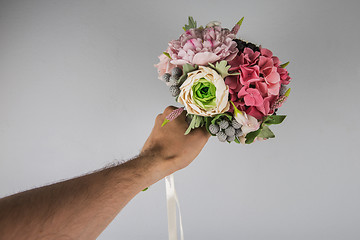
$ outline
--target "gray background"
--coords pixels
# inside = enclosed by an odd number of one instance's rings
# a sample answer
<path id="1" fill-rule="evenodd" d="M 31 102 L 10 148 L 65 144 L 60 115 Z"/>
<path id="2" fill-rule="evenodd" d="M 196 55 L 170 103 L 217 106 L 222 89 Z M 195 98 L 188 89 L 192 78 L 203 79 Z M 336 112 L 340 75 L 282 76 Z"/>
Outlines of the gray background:
<path id="1" fill-rule="evenodd" d="M 358 101 L 360 66 L 359 1 L 113 1 L 0 1 L 0 197 L 20 191 L 80 175 L 116 161 L 126 160 L 138 153 L 151 130 L 155 116 L 170 104 L 176 105 L 164 84 L 158 80 L 154 64 L 158 62 L 157 57 L 167 46 L 167 42 L 178 37 L 190 14 L 203 26 L 213 20 L 220 20 L 223 26 L 231 28 L 241 17 L 246 16 L 239 36 L 271 49 L 284 62 L 290 60 L 289 70 L 293 79 L 291 96 L 280 112 L 289 116 L 282 125 L 273 127 L 277 139 L 250 145 L 220 144 L 215 138 L 211 138 L 201 154 L 189 167 L 176 173 L 175 177 L 182 210 L 186 239 L 245 239 L 249 240 L 290 239 L 360 239 L 359 114 Z M 146 192 L 137 195 L 102 234 L 98 239 L 167 239 L 167 226 L 164 181 L 159 181 Z"/>

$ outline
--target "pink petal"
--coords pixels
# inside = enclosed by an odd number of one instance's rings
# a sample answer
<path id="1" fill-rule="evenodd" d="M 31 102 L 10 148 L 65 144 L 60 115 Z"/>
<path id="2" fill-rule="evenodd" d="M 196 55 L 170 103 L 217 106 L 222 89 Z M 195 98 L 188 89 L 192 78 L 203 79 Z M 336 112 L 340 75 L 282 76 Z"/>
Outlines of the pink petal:
<path id="1" fill-rule="evenodd" d="M 250 88 L 248 91 L 250 93 L 251 93 L 255 101 L 255 106 L 258 106 L 263 105 L 264 101 L 260 93 L 257 89 Z"/>
<path id="2" fill-rule="evenodd" d="M 231 33 L 236 35 L 240 28 L 240 25 L 237 24 L 232 28 Z"/>
<path id="3" fill-rule="evenodd" d="M 234 89 L 238 88 L 238 87 L 240 84 L 238 78 L 238 76 L 227 76 L 225 79 L 225 84 L 229 86 L 229 88 L 233 90 Z"/>
<path id="4" fill-rule="evenodd" d="M 211 39 L 209 40 L 204 41 L 203 46 L 205 48 L 210 49 L 208 50 L 212 49 L 213 45 L 213 43 Z"/>
<path id="5" fill-rule="evenodd" d="M 159 57 L 160 62 L 159 63 L 154 65 L 158 70 L 158 74 L 159 74 L 158 78 L 161 80 L 162 80 L 162 76 L 167 72 L 171 72 L 171 70 L 175 67 L 174 65 L 170 63 L 170 59 L 168 57 L 163 54 L 162 53 Z"/>
<path id="6" fill-rule="evenodd" d="M 273 55 L 273 54 L 270 50 L 265 48 L 261 48 L 260 51 L 262 56 L 268 57 L 272 57 Z"/>
<path id="7" fill-rule="evenodd" d="M 251 48 L 245 47 L 243 51 L 244 54 L 249 55 L 253 54 L 254 52 Z"/>
<path id="8" fill-rule="evenodd" d="M 170 63 L 174 65 L 183 65 L 187 63 L 189 63 L 189 62 L 182 59 L 174 59 L 176 60 L 171 60 Z"/>
<path id="9" fill-rule="evenodd" d="M 250 106 L 252 107 L 249 107 L 246 111 L 247 114 L 256 118 L 257 119 L 262 119 L 264 115 L 265 114 L 263 114 L 254 106 Z"/>
<path id="10" fill-rule="evenodd" d="M 193 64 L 202 65 L 207 65 L 208 63 L 212 63 L 219 60 L 219 58 L 215 53 L 209 52 L 199 52 L 201 53 L 196 53 L 192 61 Z"/>
<path id="11" fill-rule="evenodd" d="M 249 106 L 258 106 L 263 105 L 263 99 L 261 95 L 257 89 L 252 88 L 248 88 L 246 91 L 248 95 L 245 96 L 244 99 L 246 105 Z M 251 101 L 250 99 L 251 96 Z"/>
<path id="12" fill-rule="evenodd" d="M 178 53 L 178 56 L 182 58 L 187 56 L 187 53 L 189 49 L 186 51 L 184 49 L 180 49 Z M 177 59 L 175 57 L 177 56 L 172 56 L 171 55 L 172 59 Z"/>
<path id="13" fill-rule="evenodd" d="M 255 104 L 255 99 L 249 94 L 244 96 L 244 101 L 247 106 L 254 106 Z"/>
<path id="14" fill-rule="evenodd" d="M 237 55 L 238 52 L 233 52 L 235 53 L 232 53 L 227 57 L 223 60 L 229 61 L 233 60 Z"/>
<path id="15" fill-rule="evenodd" d="M 272 95 L 268 96 L 265 100 L 264 98 L 264 104 L 267 116 L 268 114 L 272 114 L 271 111 L 271 107 L 274 102 L 275 104 L 276 99 L 277 101 L 278 96 L 274 95 Z M 267 104 L 268 103 L 270 104 Z"/>
<path id="16" fill-rule="evenodd" d="M 243 86 L 240 90 L 237 95 L 238 95 L 239 99 L 240 98 L 244 96 L 247 95 L 247 91 L 245 91 L 249 88 L 247 86 Z"/>
<path id="17" fill-rule="evenodd" d="M 276 96 L 270 96 L 266 98 L 265 97 L 263 104 L 261 106 L 257 106 L 257 108 L 262 114 L 267 115 L 269 114 L 270 110 L 270 102 L 274 102 L 276 100 Z"/>
<path id="18" fill-rule="evenodd" d="M 259 62 L 258 64 L 260 68 L 261 72 L 263 72 L 268 69 L 273 67 L 273 63 L 271 58 L 263 57 L 265 56 L 260 56 L 259 58 Z"/>
<path id="19" fill-rule="evenodd" d="M 234 71 L 240 69 L 240 64 L 241 66 L 244 62 L 244 57 L 242 53 L 239 57 L 239 55 L 235 56 L 235 58 L 227 63 L 232 67 L 228 70 L 230 71 Z"/>
<path id="20" fill-rule="evenodd" d="M 274 66 L 278 67 L 280 65 L 280 61 L 278 57 L 274 56 L 272 58 L 274 65 Z"/>
<path id="21" fill-rule="evenodd" d="M 277 71 L 280 74 L 281 84 L 285 84 L 286 85 L 290 83 L 290 79 L 291 79 L 289 76 L 288 72 L 285 68 L 279 67 L 278 66 Z"/>
<path id="22" fill-rule="evenodd" d="M 262 96 L 263 97 L 267 96 L 268 92 L 268 87 L 266 83 L 261 81 L 259 81 L 255 83 L 256 88 L 257 88 Z"/>
<path id="23" fill-rule="evenodd" d="M 278 72 L 277 73 L 277 68 L 275 67 L 273 67 L 270 74 L 266 76 L 265 76 L 264 80 L 268 83 L 274 84 L 279 82 L 280 80 L 280 76 Z"/>
<path id="24" fill-rule="evenodd" d="M 244 111 L 245 111 L 246 108 L 243 102 L 232 100 L 234 104 L 239 110 Z M 229 111 L 233 113 L 234 111 L 234 109 L 231 103 Z"/>
<path id="25" fill-rule="evenodd" d="M 232 94 L 231 97 L 231 99 L 230 100 L 234 102 L 234 101 L 238 100 L 238 97 L 237 99 L 236 94 Z"/>
<path id="26" fill-rule="evenodd" d="M 272 95 L 278 95 L 280 90 L 280 82 L 279 82 L 275 84 L 272 84 L 268 85 L 268 93 Z"/>
<path id="27" fill-rule="evenodd" d="M 187 51 L 191 49 L 195 49 L 195 45 L 190 41 L 193 39 L 189 39 L 191 40 L 188 40 L 180 51 L 183 50 L 186 52 Z"/>
<path id="28" fill-rule="evenodd" d="M 259 75 L 259 67 L 257 66 L 250 67 L 242 66 L 240 67 L 241 71 L 241 75 L 240 82 L 244 85 L 248 85 L 253 82 L 259 81 L 260 80 Z"/>

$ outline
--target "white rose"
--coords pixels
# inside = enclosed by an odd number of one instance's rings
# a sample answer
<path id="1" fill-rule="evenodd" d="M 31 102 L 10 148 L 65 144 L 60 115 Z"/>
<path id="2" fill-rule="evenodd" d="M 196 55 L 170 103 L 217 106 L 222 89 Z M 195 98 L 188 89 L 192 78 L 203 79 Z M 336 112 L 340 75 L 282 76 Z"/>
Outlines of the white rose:
<path id="1" fill-rule="evenodd" d="M 189 73 L 187 78 L 180 88 L 180 93 L 178 98 L 178 102 L 184 105 L 188 113 L 203 116 L 211 116 L 223 113 L 229 110 L 230 104 L 228 100 L 229 90 L 222 77 L 214 70 L 208 67 L 200 66 L 198 70 Z M 199 94 L 201 95 L 203 92 L 208 98 L 212 98 L 207 95 L 215 95 L 210 102 L 206 102 L 204 105 L 199 98 Z M 202 85 L 202 92 L 196 91 L 194 93 L 193 86 L 198 88 L 200 83 L 205 85 Z M 215 94 L 213 92 L 209 92 L 209 94 L 205 93 L 209 84 L 211 85 L 211 90 L 215 91 Z M 213 89 L 215 85 L 216 90 Z"/>

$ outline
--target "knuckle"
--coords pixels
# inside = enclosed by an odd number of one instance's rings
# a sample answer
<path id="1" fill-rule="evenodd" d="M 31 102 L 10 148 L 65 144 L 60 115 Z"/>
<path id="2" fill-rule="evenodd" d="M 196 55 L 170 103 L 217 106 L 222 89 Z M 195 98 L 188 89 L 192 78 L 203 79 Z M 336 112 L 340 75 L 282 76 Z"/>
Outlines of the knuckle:
<path id="1" fill-rule="evenodd" d="M 162 119 L 162 115 L 164 114 L 158 114 L 156 118 L 156 122 L 157 121 Z"/>
<path id="2" fill-rule="evenodd" d="M 177 108 L 173 106 L 169 106 L 165 108 L 164 113 L 168 114 L 175 110 L 176 108 L 177 110 Z"/>

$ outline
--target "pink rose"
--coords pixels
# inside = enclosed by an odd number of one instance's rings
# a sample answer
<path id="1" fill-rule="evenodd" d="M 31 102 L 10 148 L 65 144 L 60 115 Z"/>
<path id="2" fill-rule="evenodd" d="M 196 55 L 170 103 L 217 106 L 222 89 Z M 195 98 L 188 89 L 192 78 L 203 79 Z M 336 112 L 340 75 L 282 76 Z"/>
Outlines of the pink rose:
<path id="1" fill-rule="evenodd" d="M 177 66 L 170 63 L 170 61 L 171 59 L 164 54 L 162 54 L 158 57 L 160 61 L 159 63 L 154 65 L 158 70 L 158 77 L 161 81 L 162 80 L 162 76 L 166 73 L 170 73 L 173 68 Z"/>

